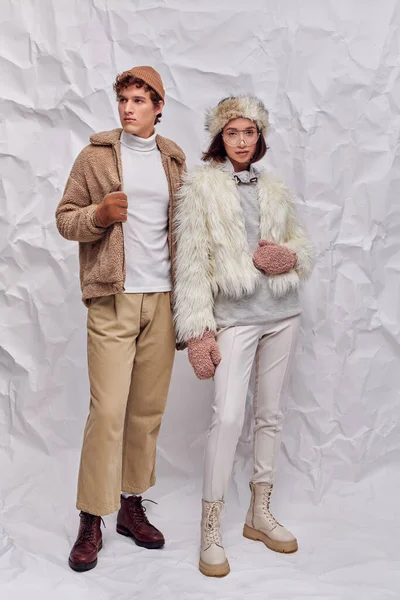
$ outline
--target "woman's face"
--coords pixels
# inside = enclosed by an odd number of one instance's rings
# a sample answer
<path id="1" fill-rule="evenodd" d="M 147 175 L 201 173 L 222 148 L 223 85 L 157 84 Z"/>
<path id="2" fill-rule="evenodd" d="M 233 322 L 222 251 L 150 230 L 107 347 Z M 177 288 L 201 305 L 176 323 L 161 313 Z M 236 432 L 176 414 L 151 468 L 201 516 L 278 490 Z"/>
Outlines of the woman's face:
<path id="1" fill-rule="evenodd" d="M 222 132 L 223 141 L 225 150 L 236 172 L 248 169 L 257 147 L 257 142 L 259 138 L 259 134 L 255 123 L 249 119 L 243 118 L 238 118 L 232 120 L 225 125 Z"/>

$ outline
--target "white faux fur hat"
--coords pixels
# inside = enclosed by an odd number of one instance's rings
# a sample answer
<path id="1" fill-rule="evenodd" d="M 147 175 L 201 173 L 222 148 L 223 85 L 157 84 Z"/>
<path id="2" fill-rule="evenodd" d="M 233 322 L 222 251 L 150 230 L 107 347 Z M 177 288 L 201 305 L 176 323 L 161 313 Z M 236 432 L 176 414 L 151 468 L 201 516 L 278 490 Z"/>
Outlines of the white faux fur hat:
<path id="1" fill-rule="evenodd" d="M 267 134 L 269 125 L 268 111 L 262 101 L 255 97 L 251 96 L 240 95 L 228 97 L 219 102 L 217 106 L 206 111 L 205 127 L 213 139 L 229 121 L 238 118 L 246 118 L 255 122 L 259 130 L 265 135 Z"/>

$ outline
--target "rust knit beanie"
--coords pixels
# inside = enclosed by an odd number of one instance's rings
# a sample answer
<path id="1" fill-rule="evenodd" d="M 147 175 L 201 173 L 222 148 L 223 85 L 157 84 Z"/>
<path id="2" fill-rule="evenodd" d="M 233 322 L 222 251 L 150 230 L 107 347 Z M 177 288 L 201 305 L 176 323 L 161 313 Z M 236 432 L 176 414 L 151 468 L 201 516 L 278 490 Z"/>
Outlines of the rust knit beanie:
<path id="1" fill-rule="evenodd" d="M 150 66 L 138 66 L 133 68 L 125 73 L 130 73 L 134 76 L 141 79 L 148 85 L 164 100 L 165 92 L 160 74 L 156 70 Z"/>

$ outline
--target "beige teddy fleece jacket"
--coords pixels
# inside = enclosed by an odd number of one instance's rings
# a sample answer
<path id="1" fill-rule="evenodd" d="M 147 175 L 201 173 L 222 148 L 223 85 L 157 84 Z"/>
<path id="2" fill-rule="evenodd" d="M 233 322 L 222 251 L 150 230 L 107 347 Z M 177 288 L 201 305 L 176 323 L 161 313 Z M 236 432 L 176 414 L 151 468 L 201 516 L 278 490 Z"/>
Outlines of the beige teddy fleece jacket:
<path id="1" fill-rule="evenodd" d="M 122 128 L 93 135 L 88 146 L 83 149 L 74 163 L 61 200 L 56 211 L 56 222 L 59 231 L 64 238 L 79 242 L 80 277 L 83 301 L 87 306 L 92 298 L 99 297 L 123 292 L 126 275 L 123 232 L 122 223 L 116 223 L 107 228 L 98 226 L 95 217 L 96 208 L 107 194 L 118 189 L 123 190 L 123 183 L 120 139 Z M 170 199 L 169 206 L 169 244 L 172 268 L 172 284 L 174 284 L 175 258 L 175 244 L 173 232 L 175 200 L 180 184 L 181 176 L 185 169 L 185 154 L 173 141 L 157 135 L 156 140 L 168 182 Z"/>

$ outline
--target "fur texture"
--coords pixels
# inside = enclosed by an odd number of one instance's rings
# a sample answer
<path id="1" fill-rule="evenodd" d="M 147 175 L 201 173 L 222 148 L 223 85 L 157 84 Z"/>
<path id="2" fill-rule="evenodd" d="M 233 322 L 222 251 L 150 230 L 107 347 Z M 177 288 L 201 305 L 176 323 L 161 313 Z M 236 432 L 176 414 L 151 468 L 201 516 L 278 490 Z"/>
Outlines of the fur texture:
<path id="1" fill-rule="evenodd" d="M 208 110 L 206 114 L 205 127 L 213 139 L 227 123 L 236 118 L 247 118 L 256 123 L 259 130 L 266 135 L 268 131 L 269 123 L 268 112 L 262 101 L 254 96 L 244 96 L 229 97 L 223 100 L 215 107 Z"/>
<path id="2" fill-rule="evenodd" d="M 216 325 L 213 312 L 214 298 L 218 292 L 232 298 L 239 298 L 253 293 L 260 277 L 266 277 L 254 265 L 247 243 L 243 213 L 240 203 L 239 194 L 231 174 L 217 165 L 204 165 L 184 177 L 183 184 L 178 194 L 175 218 L 176 244 L 176 272 L 174 294 L 174 310 L 178 341 L 183 342 L 199 337 L 207 330 L 216 332 Z M 284 274 L 267 277 L 273 294 L 279 298 L 293 288 L 298 289 L 301 279 L 306 279 L 310 275 L 314 260 L 312 246 L 297 220 L 294 203 L 286 186 L 280 179 L 262 171 L 256 184 L 260 205 L 260 239 L 283 245 L 296 253 L 297 257 L 295 268 Z"/>

